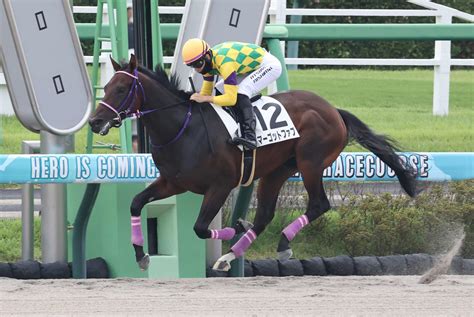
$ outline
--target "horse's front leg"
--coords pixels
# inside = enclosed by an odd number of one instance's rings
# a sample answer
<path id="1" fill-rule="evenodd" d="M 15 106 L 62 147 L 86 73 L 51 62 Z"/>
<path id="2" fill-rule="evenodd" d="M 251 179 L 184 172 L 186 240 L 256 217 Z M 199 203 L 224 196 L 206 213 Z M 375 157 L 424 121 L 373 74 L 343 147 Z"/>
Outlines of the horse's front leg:
<path id="1" fill-rule="evenodd" d="M 229 240 L 233 238 L 236 232 L 234 228 L 227 227 L 222 229 L 214 230 L 209 229 L 210 224 L 217 214 L 227 198 L 232 188 L 228 188 L 227 186 L 213 186 L 205 192 L 199 215 L 194 226 L 194 230 L 197 236 L 202 239 L 212 239 Z"/>
<path id="2" fill-rule="evenodd" d="M 230 240 L 237 234 L 245 232 L 250 229 L 252 225 L 248 222 L 244 220 L 240 220 L 234 227 L 227 227 L 220 229 L 209 229 L 210 224 L 217 214 L 233 188 L 227 188 L 229 187 L 218 185 L 220 186 L 214 186 L 205 193 L 199 216 L 194 226 L 194 230 L 199 238 L 204 239 L 209 239 Z M 222 257 L 217 261 L 224 263 L 222 265 L 227 266 L 221 270 L 226 270 L 230 269 L 230 263 L 235 257 L 231 251 L 230 256 L 228 261 L 223 261 Z"/>
<path id="3" fill-rule="evenodd" d="M 146 270 L 149 265 L 149 255 L 144 253 L 143 248 L 144 240 L 141 225 L 141 212 L 143 208 L 147 203 L 166 198 L 187 191 L 169 182 L 164 177 L 159 177 L 156 181 L 151 184 L 144 190 L 135 196 L 131 204 L 131 241 L 135 251 L 136 260 L 141 270 Z"/>

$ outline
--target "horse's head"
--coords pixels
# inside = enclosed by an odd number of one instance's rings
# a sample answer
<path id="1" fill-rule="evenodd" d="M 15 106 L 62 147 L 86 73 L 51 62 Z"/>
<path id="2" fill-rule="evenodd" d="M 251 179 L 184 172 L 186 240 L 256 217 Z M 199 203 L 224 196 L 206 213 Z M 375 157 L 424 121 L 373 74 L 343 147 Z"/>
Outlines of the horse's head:
<path id="1" fill-rule="evenodd" d="M 104 97 L 99 103 L 95 111 L 89 119 L 89 123 L 93 132 L 98 133 L 105 136 L 111 128 L 121 126 L 123 120 L 139 110 L 140 104 L 143 102 L 144 96 L 143 86 L 138 78 L 137 64 L 136 57 L 132 54 L 128 65 L 125 69 L 110 57 L 114 69 L 116 72 L 104 88 Z"/>

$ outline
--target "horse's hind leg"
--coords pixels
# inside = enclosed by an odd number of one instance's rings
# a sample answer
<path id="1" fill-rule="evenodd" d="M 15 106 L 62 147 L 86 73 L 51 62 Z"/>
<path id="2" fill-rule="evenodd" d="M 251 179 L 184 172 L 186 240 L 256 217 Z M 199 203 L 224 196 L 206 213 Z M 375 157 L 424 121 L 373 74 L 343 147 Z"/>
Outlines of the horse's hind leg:
<path id="1" fill-rule="evenodd" d="M 286 227 L 282 232 L 280 240 L 277 249 L 279 260 L 285 260 L 291 258 L 292 252 L 289 243 L 301 229 L 319 217 L 331 208 L 330 204 L 323 187 L 322 176 L 323 171 L 308 173 L 303 173 L 303 181 L 309 197 L 306 213 L 299 217 Z"/>
<path id="2" fill-rule="evenodd" d="M 170 183 L 164 178 L 161 177 L 151 184 L 144 190 L 135 196 L 131 205 L 131 241 L 135 251 L 136 260 L 139 266 L 142 270 L 146 270 L 148 268 L 149 260 L 149 256 L 143 252 L 143 247 L 144 241 L 141 226 L 141 212 L 144 206 L 149 202 L 165 198 L 185 192 L 185 190 Z"/>
<path id="3" fill-rule="evenodd" d="M 247 230 L 243 236 L 232 246 L 229 252 L 217 260 L 214 269 L 227 271 L 230 267 L 230 262 L 234 259 L 243 255 L 257 237 L 259 235 L 263 232 L 265 228 L 271 221 L 273 219 L 279 192 L 283 184 L 290 176 L 296 172 L 296 167 L 292 164 L 287 164 L 270 174 L 260 179 L 257 194 L 258 202 L 257 211 L 255 216 L 253 228 Z"/>

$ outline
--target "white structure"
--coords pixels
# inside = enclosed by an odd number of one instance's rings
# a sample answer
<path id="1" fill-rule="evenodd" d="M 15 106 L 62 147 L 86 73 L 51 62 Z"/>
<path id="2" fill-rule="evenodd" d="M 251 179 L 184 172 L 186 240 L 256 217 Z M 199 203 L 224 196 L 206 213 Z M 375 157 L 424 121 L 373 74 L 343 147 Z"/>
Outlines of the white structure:
<path id="1" fill-rule="evenodd" d="M 286 64 L 309 65 L 359 65 L 402 66 L 432 66 L 434 70 L 433 115 L 447 115 L 449 111 L 449 86 L 451 66 L 474 66 L 474 59 L 451 59 L 451 41 L 436 41 L 434 58 L 428 59 L 388 59 L 328 58 L 285 58 Z M 272 0 L 269 12 L 271 23 L 284 24 L 288 15 L 316 16 L 388 16 L 427 17 L 436 17 L 436 23 L 445 24 L 451 24 L 453 17 L 470 22 L 474 22 L 474 16 L 427 0 L 408 0 L 408 2 L 418 5 L 424 9 L 412 10 L 346 9 L 299 9 L 287 8 L 287 0 Z M 0 114 L 13 114 L 8 96 L 3 75 L 0 67 Z M 107 82 L 113 72 L 106 56 L 100 58 L 102 66 L 101 78 Z M 184 14 L 184 7 L 167 6 L 159 6 L 159 14 Z M 96 7 L 74 7 L 74 13 L 96 13 Z M 173 56 L 164 56 L 164 63 L 170 64 L 173 60 Z M 92 63 L 92 56 L 85 56 L 86 63 Z"/>
<path id="2" fill-rule="evenodd" d="M 10 100 L 9 93 L 6 86 L 6 82 L 1 65 L 1 60 L 0 62 L 0 115 L 14 115 L 13 107 Z"/>
<path id="3" fill-rule="evenodd" d="M 450 72 L 451 66 L 474 66 L 474 59 L 451 59 L 451 41 L 435 41 L 435 56 L 431 59 L 365 59 L 343 58 L 336 59 L 330 58 L 285 58 L 286 64 L 315 65 L 358 65 L 401 66 L 434 66 L 433 115 L 447 115 L 449 111 Z M 474 15 L 468 14 L 455 9 L 434 3 L 428 0 L 408 0 L 408 2 L 424 7 L 427 10 L 381 10 L 375 9 L 371 10 L 349 9 L 331 10 L 333 9 L 286 9 L 286 0 L 273 1 L 274 6 L 269 11 L 275 15 L 271 19 L 272 23 L 284 24 L 286 20 L 286 16 L 291 15 L 314 16 L 407 16 L 412 17 L 429 16 L 436 17 L 436 24 L 451 24 L 453 17 L 470 22 L 474 22 Z"/>

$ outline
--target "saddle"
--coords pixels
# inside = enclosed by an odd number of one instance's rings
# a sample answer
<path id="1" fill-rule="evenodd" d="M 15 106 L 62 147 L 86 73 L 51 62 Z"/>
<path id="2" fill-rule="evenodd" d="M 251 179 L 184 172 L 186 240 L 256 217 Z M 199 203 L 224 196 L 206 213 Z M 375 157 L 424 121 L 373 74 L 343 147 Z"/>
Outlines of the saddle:
<path id="1" fill-rule="evenodd" d="M 241 113 L 238 108 L 239 107 L 229 106 L 225 106 L 227 107 L 222 107 L 235 121 L 235 122 L 239 124 L 243 121 Z M 251 103 L 253 103 L 258 100 L 261 99 L 262 95 L 260 94 L 259 94 L 251 98 L 250 99 Z M 216 95 L 217 93 L 218 89 L 217 91 L 216 89 Z"/>
<path id="2" fill-rule="evenodd" d="M 277 100 L 268 96 L 257 95 L 251 99 L 253 110 L 256 115 L 256 134 L 258 147 L 261 147 L 300 137 L 297 130 L 283 105 Z M 241 120 L 239 107 L 223 107 L 210 104 L 220 118 L 226 128 L 230 138 L 229 141 L 238 133 Z M 242 172 L 241 183 L 245 185 L 250 185 L 253 179 L 254 161 L 255 155 L 254 151 L 243 151 L 242 158 Z M 244 150 L 242 146 L 238 146 L 240 150 Z"/>

